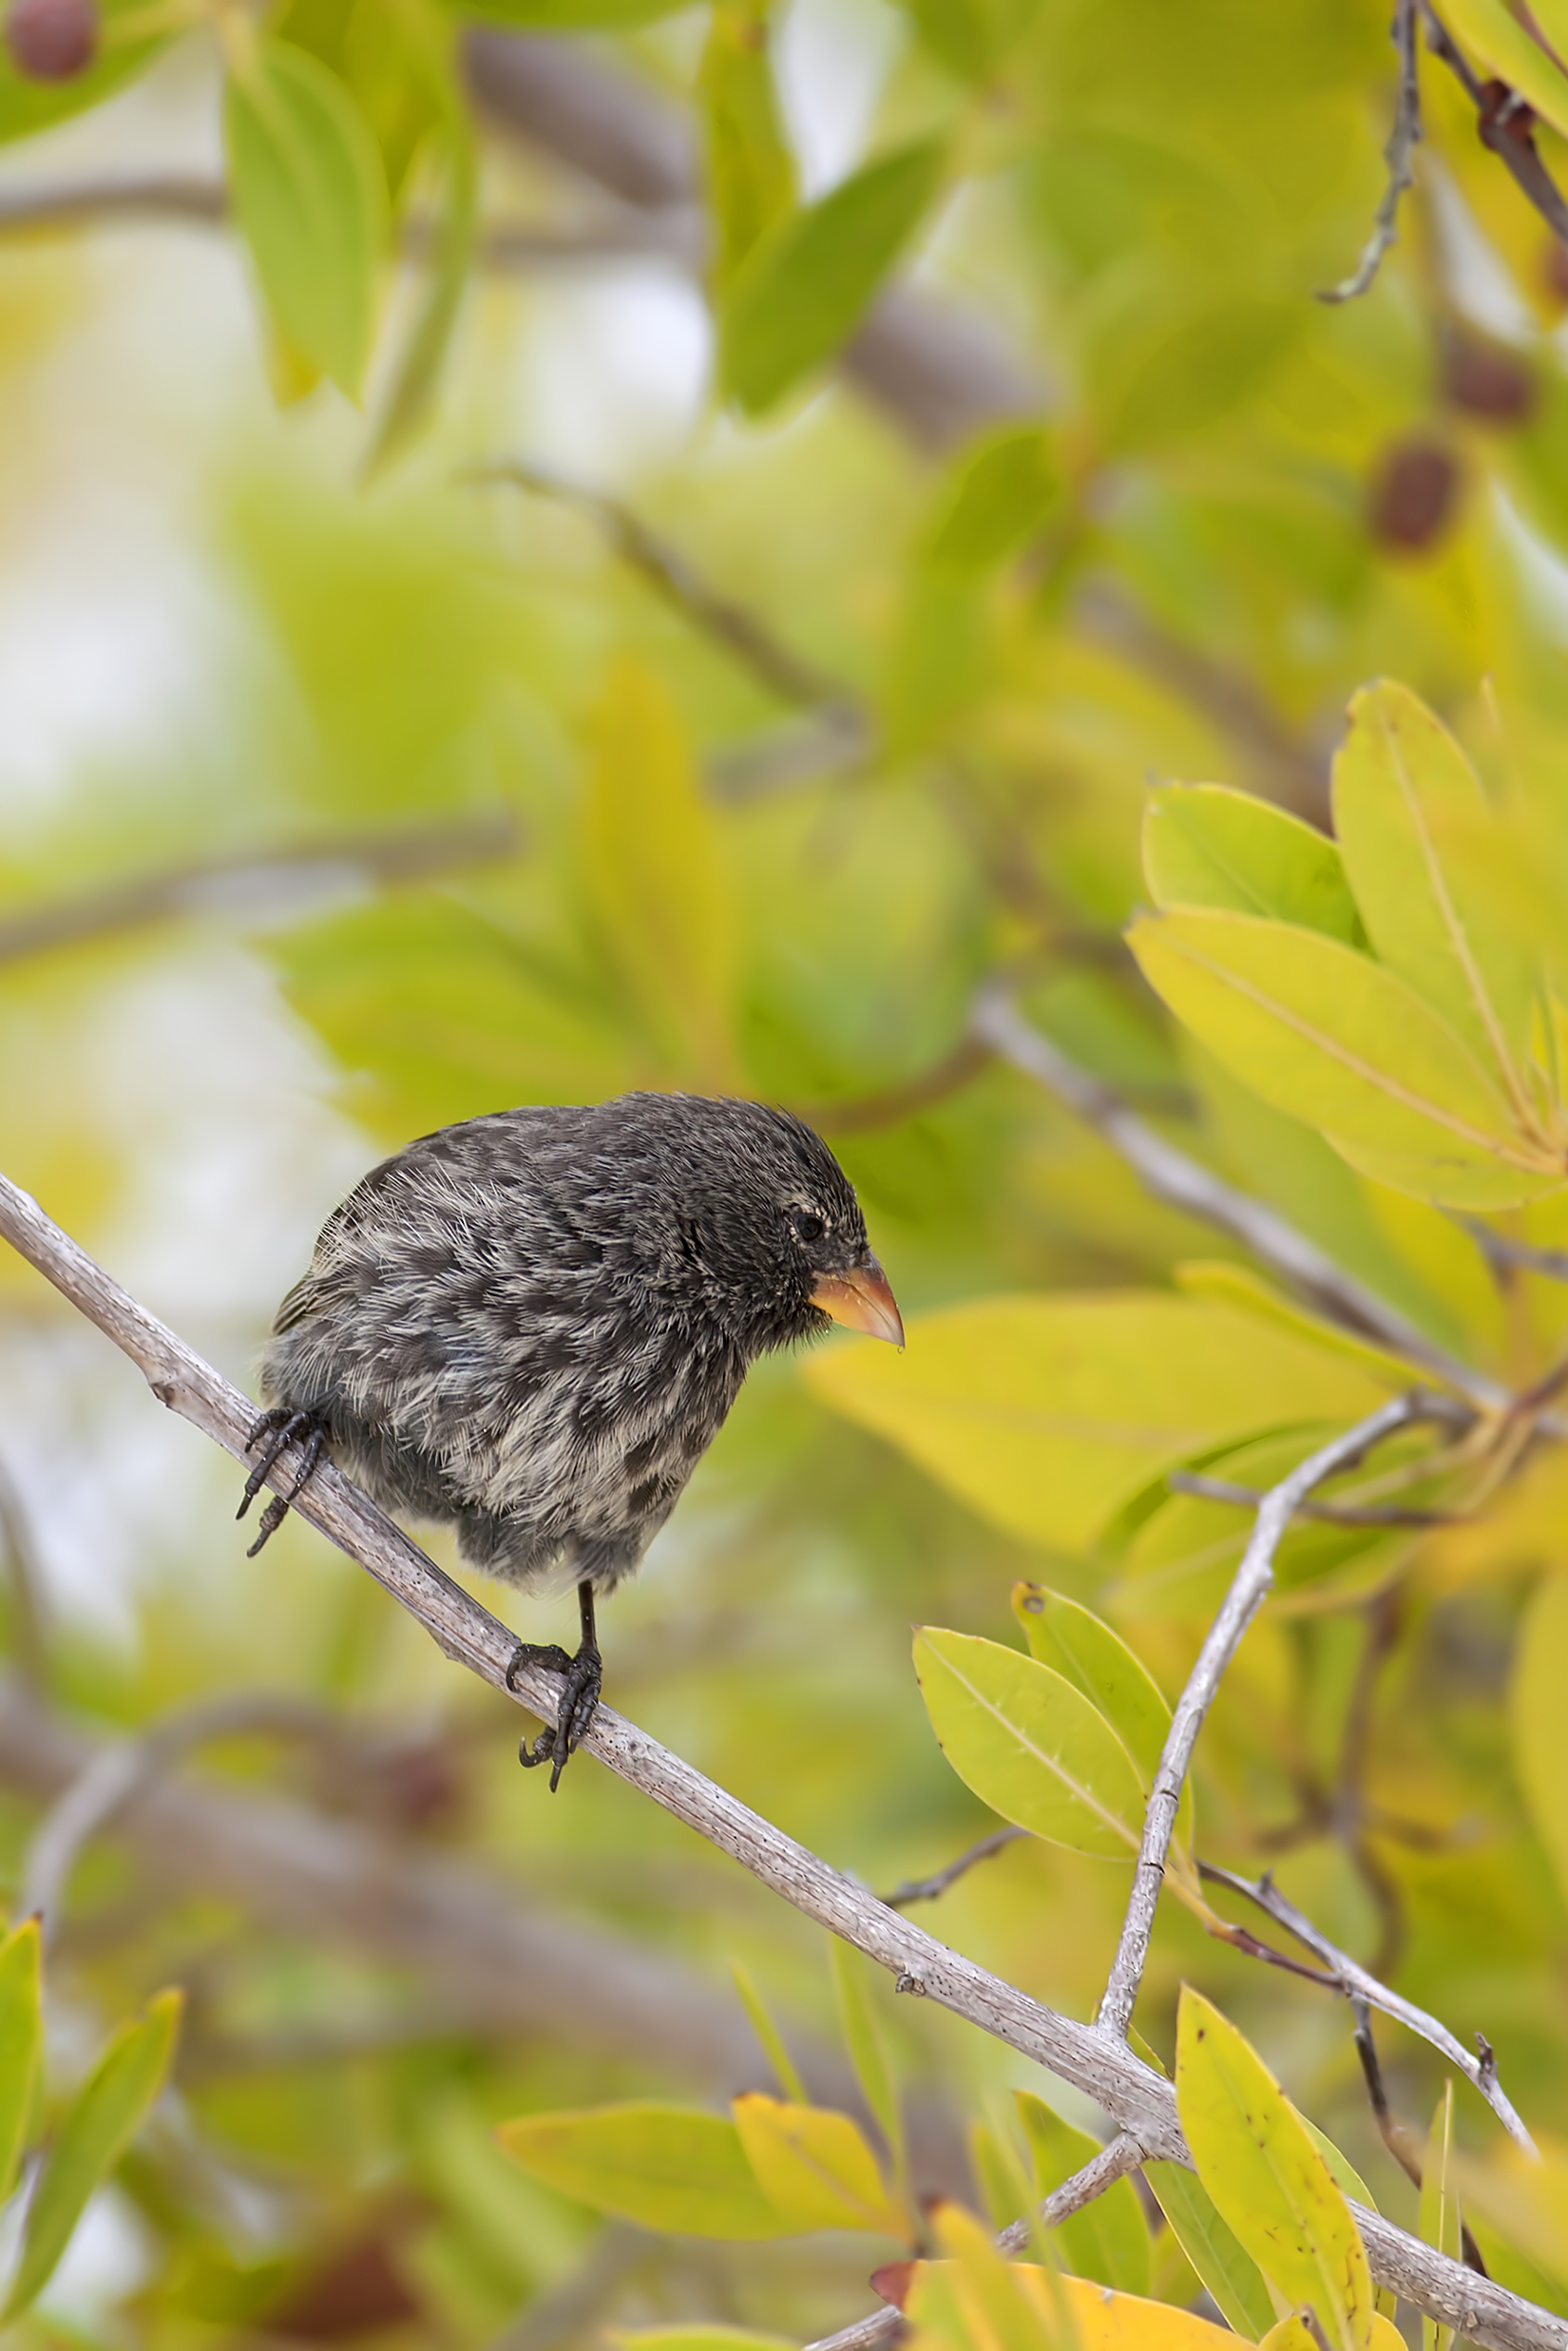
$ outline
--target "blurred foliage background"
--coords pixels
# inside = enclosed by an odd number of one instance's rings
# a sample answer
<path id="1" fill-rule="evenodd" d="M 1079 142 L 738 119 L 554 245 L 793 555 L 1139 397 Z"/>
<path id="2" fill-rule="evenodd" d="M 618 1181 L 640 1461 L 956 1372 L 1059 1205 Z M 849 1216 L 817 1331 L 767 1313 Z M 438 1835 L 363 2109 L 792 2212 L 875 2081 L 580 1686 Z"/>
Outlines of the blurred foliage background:
<path id="1" fill-rule="evenodd" d="M 396 0 L 159 10 L 114 0 L 86 69 L 0 86 L 0 1163 L 160 1314 L 240 1383 L 325 1214 L 376 1156 L 450 1118 L 642 1086 L 746 1091 L 801 1108 L 840 1150 L 906 1313 L 1007 1291 L 1154 1286 L 1228 1245 L 1149 1200 L 1102 1140 L 967 1038 L 976 987 L 1005 971 L 1056 1042 L 1214 1168 L 1277 1206 L 1429 1334 L 1511 1380 L 1539 1372 L 1565 1318 L 1548 1283 L 1500 1280 L 1454 1220 L 1362 1179 L 1179 1040 L 1123 948 L 1149 782 L 1214 776 L 1325 822 L 1329 756 L 1360 680 L 1401 676 L 1453 723 L 1486 776 L 1562 823 L 1568 728 L 1568 258 L 1482 140 L 1461 82 L 1425 62 L 1427 136 L 1395 250 L 1364 298 L 1331 305 L 1378 204 L 1396 74 L 1382 0 L 718 0 L 713 10 L 500 0 L 484 24 Z M 104 1742 L 229 1695 L 228 1727 L 81 1855 L 50 1954 L 52 2095 L 162 1983 L 187 1993 L 176 2089 L 87 2217 L 28 2327 L 40 2341 L 567 2344 L 697 2314 L 801 2339 L 864 2307 L 865 2243 L 707 2246 L 609 2228 L 506 2163 L 490 2133 L 503 2116 L 645 2093 L 708 2098 L 769 2080 L 727 1962 L 756 1978 L 820 2095 L 845 2094 L 822 1938 L 585 1758 L 553 1802 L 515 1771 L 513 1711 L 453 1672 L 364 1577 L 296 1522 L 247 1565 L 231 1469 L 10 1257 L 0 1261 L 0 1485 L 10 1668 L 0 1716 L 0 1878 L 15 1906 L 41 1813 Z M 1268 1864 L 1326 1929 L 1464 2033 L 1483 2028 L 1532 2121 L 1568 2133 L 1565 1893 L 1522 1795 L 1508 1711 L 1519 1624 L 1539 1571 L 1562 1561 L 1561 1512 L 1538 1481 L 1486 1523 L 1404 1545 L 1393 1582 L 1341 1577 L 1252 1634 L 1199 1752 L 1203 1850 L 1251 1875 Z M 998 1524 L 841 1417 L 782 1360 L 761 1366 L 645 1570 L 604 1622 L 611 1700 L 790 1832 L 878 1889 L 935 1869 L 993 1824 L 937 1752 L 908 1660 L 911 1621 L 1009 1638 L 1019 1576 L 1101 1602 L 1122 1562 Z M 1214 1943 L 1162 1916 L 1140 2020 L 1166 2055 L 1183 1973 L 1235 2016 L 1399 2218 L 1415 2203 L 1375 2134 L 1343 2009 Z M 1016 1843 L 920 1916 L 992 1968 L 1077 2015 L 1098 1995 L 1126 1888 L 1120 1866 Z M 1029 2070 L 951 2019 L 877 1994 L 913 2097 L 916 2186 L 966 2189 L 961 2121 Z M 1118 1619 L 1174 1693 L 1213 1596 L 1191 1583 Z M 1418 2122 L 1441 2085 L 1436 2058 L 1388 2036 L 1390 2094 Z M 570 1624 L 486 1590 L 530 1638 Z M 1568 1234 L 1552 1200 L 1527 1212 L 1536 1244 Z"/>

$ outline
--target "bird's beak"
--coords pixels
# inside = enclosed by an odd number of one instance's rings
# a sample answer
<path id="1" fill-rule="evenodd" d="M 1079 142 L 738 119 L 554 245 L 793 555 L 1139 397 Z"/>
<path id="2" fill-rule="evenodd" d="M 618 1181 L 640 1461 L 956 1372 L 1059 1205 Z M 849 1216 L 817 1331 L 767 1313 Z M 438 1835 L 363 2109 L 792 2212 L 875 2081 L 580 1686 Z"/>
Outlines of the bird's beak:
<path id="1" fill-rule="evenodd" d="M 848 1272 L 818 1273 L 811 1302 L 841 1326 L 903 1348 L 906 1336 L 898 1309 L 885 1274 L 874 1258 L 870 1258 Z"/>

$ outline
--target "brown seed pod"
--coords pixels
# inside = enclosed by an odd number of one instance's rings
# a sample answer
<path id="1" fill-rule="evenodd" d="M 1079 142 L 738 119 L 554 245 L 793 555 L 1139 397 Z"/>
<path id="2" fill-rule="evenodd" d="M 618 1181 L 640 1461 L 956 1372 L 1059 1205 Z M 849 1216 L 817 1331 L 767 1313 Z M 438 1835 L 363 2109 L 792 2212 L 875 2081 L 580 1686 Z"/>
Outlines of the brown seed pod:
<path id="1" fill-rule="evenodd" d="M 10 0 L 1 28 L 10 59 L 18 73 L 29 80 L 45 84 L 72 80 L 89 68 L 99 51 L 100 23 L 96 0 Z"/>
<path id="2" fill-rule="evenodd" d="M 1452 517 L 1460 480 L 1459 465 L 1450 450 L 1433 440 L 1412 436 L 1386 449 L 1373 475 L 1368 497 L 1368 526 L 1377 545 L 1407 552 L 1425 551 L 1434 544 Z"/>
<path id="3" fill-rule="evenodd" d="M 1507 346 L 1468 335 L 1456 335 L 1448 340 L 1444 356 L 1444 391 L 1451 405 L 1468 414 L 1497 425 L 1520 425 L 1527 420 L 1536 405 L 1536 383 L 1527 363 Z"/>

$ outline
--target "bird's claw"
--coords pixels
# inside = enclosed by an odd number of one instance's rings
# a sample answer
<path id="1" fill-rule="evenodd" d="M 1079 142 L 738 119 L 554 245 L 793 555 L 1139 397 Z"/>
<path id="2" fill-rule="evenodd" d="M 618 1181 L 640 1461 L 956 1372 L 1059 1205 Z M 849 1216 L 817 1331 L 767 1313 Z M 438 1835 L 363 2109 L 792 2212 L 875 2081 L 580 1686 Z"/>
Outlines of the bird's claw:
<path id="1" fill-rule="evenodd" d="M 586 1644 L 572 1657 L 560 1645 L 517 1644 L 505 1674 L 507 1688 L 515 1692 L 514 1673 L 523 1665 L 539 1665 L 562 1675 L 564 1684 L 555 1726 L 543 1729 L 531 1744 L 526 1736 L 520 1744 L 519 1762 L 526 1769 L 551 1763 L 550 1792 L 556 1791 L 565 1765 L 589 1729 L 599 1702 L 602 1681 L 602 1664 L 599 1650 Z"/>
<path id="2" fill-rule="evenodd" d="M 236 1519 L 242 1520 L 281 1454 L 296 1438 L 302 1442 L 302 1465 L 286 1496 L 274 1495 L 268 1501 L 259 1521 L 257 1537 L 247 1552 L 247 1558 L 255 1558 L 281 1524 L 292 1502 L 296 1500 L 322 1460 L 327 1441 L 326 1425 L 313 1413 L 276 1405 L 260 1415 L 248 1433 L 245 1449 L 248 1453 L 264 1435 L 268 1441 L 260 1458 L 247 1479 Z"/>

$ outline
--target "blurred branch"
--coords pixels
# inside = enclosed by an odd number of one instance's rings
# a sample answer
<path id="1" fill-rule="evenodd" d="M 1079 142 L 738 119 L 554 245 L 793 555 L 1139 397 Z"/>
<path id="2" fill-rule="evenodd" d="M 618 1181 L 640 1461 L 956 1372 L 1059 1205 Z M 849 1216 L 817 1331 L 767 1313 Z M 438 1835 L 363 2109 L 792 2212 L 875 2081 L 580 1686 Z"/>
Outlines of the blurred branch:
<path id="1" fill-rule="evenodd" d="M 1501 2122 L 1509 2136 L 1529 2154 L 1536 2151 L 1531 2136 L 1501 2088 L 1491 2046 L 1478 2035 L 1481 2055 L 1475 2056 L 1437 2019 L 1394 1993 L 1330 1941 L 1275 1885 L 1270 1874 L 1252 1882 L 1212 1864 L 1197 1864 L 1204 1881 L 1224 1885 L 1251 1902 L 1323 1963 L 1335 1986 L 1348 1998 L 1358 1998 L 1398 2022 L 1440 2052 L 1473 2086 Z"/>
<path id="2" fill-rule="evenodd" d="M 1386 182 L 1370 235 L 1352 274 L 1335 286 L 1321 291 L 1318 299 L 1334 305 L 1361 296 L 1370 288 L 1383 260 L 1396 240 L 1398 211 L 1403 195 L 1414 184 L 1414 148 L 1423 139 L 1416 30 L 1418 0 L 1396 0 L 1391 31 L 1398 56 L 1399 77 L 1394 120 L 1385 150 Z"/>
<path id="3" fill-rule="evenodd" d="M 755 1813 L 603 1705 L 582 1744 L 608 1768 L 728 1854 L 797 1910 L 896 1975 L 904 1989 L 933 1999 L 1080 2090 L 1110 2113 L 1142 2154 L 1190 2162 L 1170 2085 L 1137 2057 L 1118 2033 L 1065 2017 L 941 1943 Z M 294 1506 L 407 1608 L 448 1656 L 502 1692 L 510 1670 L 517 1701 L 545 1721 L 555 1721 L 558 1681 L 545 1668 L 516 1665 L 517 1638 L 442 1572 L 330 1462 L 323 1462 Z M 255 1413 L 250 1402 L 120 1288 L 19 1189 L 0 1176 L 0 1233 L 138 1367 L 159 1401 L 242 1462 Z M 1430 2316 L 1497 2351 L 1568 2351 L 1568 2324 L 1469 2272 L 1359 2206 L 1354 2212 L 1374 2277 Z M 1416 1415 L 1419 1400 L 1404 1400 L 1305 1465 L 1270 1500 L 1288 1517 L 1288 1495 L 1330 1455 L 1335 1467 L 1383 1427 Z M 300 1463 L 292 1445 L 268 1474 L 273 1490 L 289 1491 Z"/>
<path id="4" fill-rule="evenodd" d="M 1143 2153 L 1135 2138 L 1119 2134 L 1042 2201 L 1033 2215 L 1017 2219 L 997 2234 L 997 2248 L 1012 2258 L 1028 2249 L 1041 2227 L 1054 2227 L 1086 2207 L 1120 2178 L 1138 2167 Z M 806 2346 L 806 2351 L 876 2351 L 876 2347 L 895 2343 L 906 2324 L 901 2307 L 892 2303 L 828 2338 Z M 908 2271 L 914 2264 L 893 2265 L 894 2269 Z"/>
<path id="5" fill-rule="evenodd" d="M 520 827 L 510 811 L 497 810 L 415 826 L 323 833 L 296 843 L 267 846 L 156 871 L 0 917 L 0 965 L 184 915 L 239 910 L 366 880 L 403 885 L 517 853 L 523 844 Z"/>
<path id="6" fill-rule="evenodd" d="M 1477 131 L 1482 144 L 1506 167 L 1527 201 L 1563 244 L 1568 245 L 1568 203 L 1541 161 L 1533 137 L 1534 115 L 1526 103 L 1498 80 L 1483 81 L 1476 74 L 1428 1 L 1420 0 L 1428 49 L 1455 74 L 1477 111 Z"/>
<path id="7" fill-rule="evenodd" d="M 1463 1514 L 1442 1511 L 1302 1501 L 1298 1506 L 1297 1516 L 1317 1521 L 1352 1527 L 1430 1528 L 1459 1523 Z M 1166 1483 L 1172 1491 L 1255 1510 L 1266 1498 L 1264 1490 L 1200 1474 L 1177 1470 L 1168 1473 Z"/>
<path id="8" fill-rule="evenodd" d="M 1335 1323 L 1395 1352 L 1480 1405 L 1495 1407 L 1507 1404 L 1506 1391 L 1442 1349 L 1350 1276 L 1272 1208 L 1244 1195 L 1173 1146 L 1128 1108 L 1111 1088 L 1080 1070 L 1023 1015 L 1005 988 L 993 986 L 982 994 L 972 1017 L 971 1029 L 1001 1057 L 1042 1086 L 1097 1130 L 1131 1167 L 1154 1198 L 1226 1232 Z"/>
<path id="9" fill-rule="evenodd" d="M 611 2220 L 593 2240 L 578 2265 L 528 2306 L 519 2319 L 493 2340 L 489 2351 L 549 2351 L 584 2330 L 621 2283 L 647 2257 L 656 2241 L 646 2231 L 623 2221 Z"/>
<path id="10" fill-rule="evenodd" d="M 806 1104 L 799 1113 L 810 1124 L 832 1137 L 874 1131 L 931 1109 L 967 1086 L 993 1059 L 992 1048 L 973 1032 L 966 1035 L 942 1060 L 900 1084 L 863 1096 Z"/>
<path id="11" fill-rule="evenodd" d="M 1454 1219 L 1479 1247 L 1493 1274 L 1514 1271 L 1531 1271 L 1556 1281 L 1568 1281 L 1568 1252 L 1531 1245 L 1504 1235 L 1476 1218 L 1461 1214 Z"/>
<path id="12" fill-rule="evenodd" d="M 47 1611 L 42 1575 L 32 1547 L 31 1529 L 8 1473 L 0 1466 L 0 1544 L 10 1586 L 11 1650 L 17 1673 L 29 1685 L 42 1690 L 48 1678 Z"/>
<path id="13" fill-rule="evenodd" d="M 1372 2031 L 1368 2002 L 1353 1994 L 1349 2000 L 1354 2022 L 1354 2039 L 1374 2115 L 1386 2146 L 1419 2192 L 1424 2183 L 1424 2168 L 1416 2150 L 1422 2145 L 1419 2135 L 1393 2115 L 1386 2093 Z M 1487 2275 L 1484 2260 L 1470 2229 L 1462 2215 L 1460 2227 L 1463 2258 L 1467 2265 L 1482 2275 Z"/>
<path id="14" fill-rule="evenodd" d="M 889 1907 L 898 1909 L 914 1902 L 938 1899 L 975 1865 L 994 1856 L 1030 1832 L 1017 1825 L 1007 1825 L 978 1841 L 938 1873 L 921 1880 L 905 1882 L 881 1898 Z"/>

